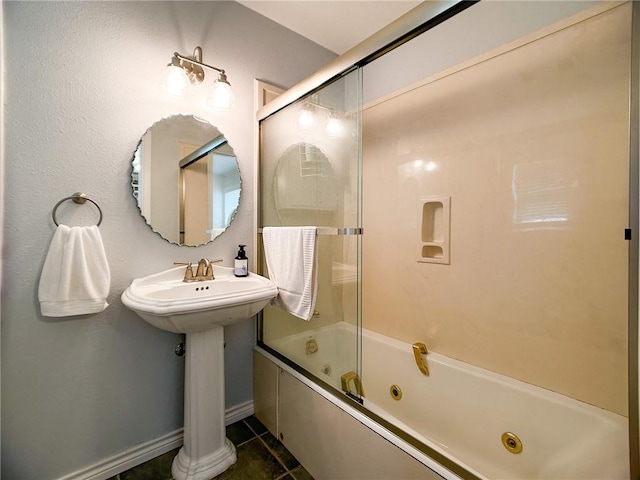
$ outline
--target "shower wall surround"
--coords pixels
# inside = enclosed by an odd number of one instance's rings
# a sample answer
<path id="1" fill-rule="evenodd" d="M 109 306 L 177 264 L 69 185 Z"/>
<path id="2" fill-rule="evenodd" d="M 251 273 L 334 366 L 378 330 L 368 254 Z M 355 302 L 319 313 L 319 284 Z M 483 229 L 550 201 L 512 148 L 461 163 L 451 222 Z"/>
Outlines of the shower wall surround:
<path id="1" fill-rule="evenodd" d="M 3 2 L 4 73 L 5 204 L 2 297 L 2 478 L 18 480 L 70 478 L 87 468 L 108 469 L 115 455 L 167 435 L 178 434 L 182 424 L 183 360 L 172 353 L 182 337 L 152 328 L 120 304 L 120 294 L 133 278 L 166 268 L 174 261 L 196 260 L 203 256 L 224 258 L 227 266 L 231 265 L 239 243 L 252 243 L 254 228 L 252 203 L 254 179 L 253 173 L 254 78 L 259 78 L 283 86 L 293 85 L 332 59 L 336 55 L 234 2 L 14 2 Z M 177 113 L 197 115 L 222 129 L 236 151 L 243 180 L 242 202 L 232 227 L 213 243 L 197 249 L 173 246 L 151 231 L 139 214 L 129 186 L 130 160 L 140 136 L 157 120 Z M 38 278 L 54 230 L 50 210 L 57 201 L 81 189 L 102 206 L 105 220 L 100 227 L 112 273 L 109 307 L 99 315 L 51 320 L 41 317 L 36 300 Z M 173 51 L 190 53 L 196 45 L 202 45 L 207 63 L 224 65 L 232 79 L 237 105 L 231 114 L 209 110 L 194 97 L 177 102 L 159 92 L 158 81 Z M 254 339 L 254 321 L 248 321 L 226 330 L 227 408 L 251 402 L 251 350 Z M 66 221 L 94 222 L 91 209 L 69 207 Z"/>
<path id="2" fill-rule="evenodd" d="M 628 101 L 630 72 L 631 4 L 625 4 L 551 34 L 547 31 L 446 70 L 363 106 L 364 217 L 363 260 L 363 327 L 409 343 L 424 341 L 430 350 L 553 390 L 623 415 L 627 414 L 627 249 L 624 232 L 628 222 Z M 428 199 L 450 198 L 450 266 L 421 262 L 423 206 Z M 368 78 L 365 66 L 364 89 Z"/>

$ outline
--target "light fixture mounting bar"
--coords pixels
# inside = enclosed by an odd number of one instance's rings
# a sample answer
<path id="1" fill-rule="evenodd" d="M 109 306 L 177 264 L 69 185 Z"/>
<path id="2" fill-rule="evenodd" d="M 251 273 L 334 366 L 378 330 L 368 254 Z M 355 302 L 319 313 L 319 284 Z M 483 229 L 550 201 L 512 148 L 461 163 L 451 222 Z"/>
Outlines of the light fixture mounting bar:
<path id="1" fill-rule="evenodd" d="M 221 73 L 221 74 L 225 74 L 225 70 L 206 64 L 202 62 L 182 55 L 177 52 L 174 52 L 174 56 L 182 61 L 185 61 L 195 65 L 197 65 L 202 67 L 206 67 Z"/>
<path id="2" fill-rule="evenodd" d="M 321 104 L 317 97 L 317 95 L 312 95 L 311 97 L 305 100 L 305 104 L 309 105 L 315 108 L 321 108 L 328 111 L 330 113 L 334 114 L 336 113 L 336 109 L 332 107 L 328 107 L 325 105 Z"/>
<path id="3" fill-rule="evenodd" d="M 334 109 L 330 107 L 324 106 L 324 105 L 311 102 L 311 105 L 317 108 L 319 108 L 324 109 L 333 113 L 334 111 Z"/>

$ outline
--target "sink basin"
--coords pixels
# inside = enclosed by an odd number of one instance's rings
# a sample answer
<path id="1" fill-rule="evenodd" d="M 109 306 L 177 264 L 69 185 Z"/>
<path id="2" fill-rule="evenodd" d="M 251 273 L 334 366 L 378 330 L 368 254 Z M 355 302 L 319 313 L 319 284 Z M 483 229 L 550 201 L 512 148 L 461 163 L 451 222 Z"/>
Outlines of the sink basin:
<path id="1" fill-rule="evenodd" d="M 225 326 L 251 317 L 263 309 L 266 304 L 278 294 L 277 287 L 267 278 L 251 273 L 246 277 L 235 277 L 231 267 L 218 266 L 214 268 L 215 280 L 191 282 L 183 282 L 185 267 L 177 267 L 134 280 L 122 295 L 123 304 L 152 325 L 160 329 L 176 333 L 191 333 L 205 331 L 216 325 Z"/>

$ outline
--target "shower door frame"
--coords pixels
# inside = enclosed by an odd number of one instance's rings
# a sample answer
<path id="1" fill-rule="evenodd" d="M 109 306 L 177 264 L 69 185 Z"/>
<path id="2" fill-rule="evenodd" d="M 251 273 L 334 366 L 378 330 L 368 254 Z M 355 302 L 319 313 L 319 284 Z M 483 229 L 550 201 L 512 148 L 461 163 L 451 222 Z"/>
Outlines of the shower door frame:
<path id="1" fill-rule="evenodd" d="M 631 75 L 629 89 L 629 216 L 628 227 L 624 233 L 629 242 L 628 265 L 628 374 L 629 471 L 631 479 L 640 479 L 640 370 L 639 365 L 640 329 L 638 323 L 640 288 L 639 270 L 640 247 L 640 50 L 640 4 L 632 1 L 632 16 Z M 481 0 L 444 1 L 424 2 L 377 33 L 328 64 L 317 72 L 285 92 L 257 111 L 256 118 L 257 125 L 255 167 L 256 180 L 255 213 L 256 227 L 261 225 L 260 159 L 260 122 L 275 113 L 294 103 L 301 98 L 319 90 L 353 69 L 362 67 L 394 49 L 462 12 Z M 332 393 L 342 401 L 348 402 L 366 415 L 394 432 L 398 429 L 394 426 L 338 392 L 333 387 L 307 372 L 288 359 L 274 352 L 283 362 Z M 260 269 L 264 268 L 263 250 L 260 237 L 256 232 L 256 257 Z M 257 332 L 258 345 L 273 354 L 273 350 L 261 344 L 262 332 L 262 312 L 258 315 Z M 451 469 L 449 460 L 424 452 Z M 412 437 L 398 433 L 412 445 L 416 446 Z M 470 474 L 466 471 L 457 473 Z"/>
<path id="2" fill-rule="evenodd" d="M 629 277 L 628 308 L 628 386 L 630 479 L 640 479 L 640 397 L 639 390 L 640 386 L 639 353 L 639 338 L 640 332 L 638 324 L 639 294 L 640 285 L 639 281 L 640 221 L 640 176 L 639 172 L 640 158 L 640 7 L 635 0 L 632 4 L 632 23 L 631 74 L 629 94 L 629 227 L 629 266 L 628 273 Z"/>

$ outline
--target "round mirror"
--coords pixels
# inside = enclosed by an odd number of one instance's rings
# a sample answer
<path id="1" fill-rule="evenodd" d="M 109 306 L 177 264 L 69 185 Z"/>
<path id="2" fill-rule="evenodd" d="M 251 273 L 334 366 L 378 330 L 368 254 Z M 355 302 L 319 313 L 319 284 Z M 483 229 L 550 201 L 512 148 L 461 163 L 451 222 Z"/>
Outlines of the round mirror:
<path id="1" fill-rule="evenodd" d="M 153 124 L 141 138 L 132 160 L 131 185 L 141 214 L 151 228 L 169 242 L 181 245 L 194 246 L 201 245 L 213 240 L 229 226 L 239 206 L 241 190 L 241 181 L 238 163 L 233 150 L 219 130 L 205 121 L 193 116 L 176 115 L 161 120 Z"/>

